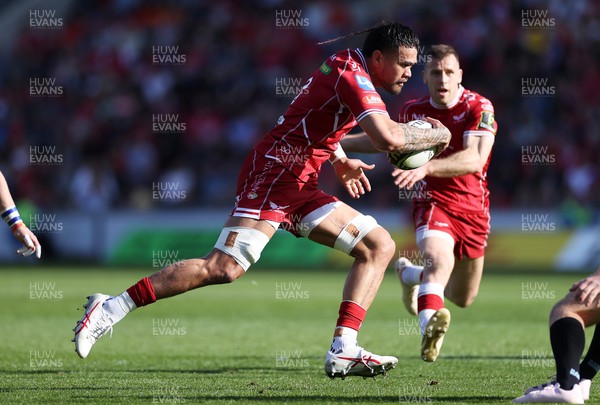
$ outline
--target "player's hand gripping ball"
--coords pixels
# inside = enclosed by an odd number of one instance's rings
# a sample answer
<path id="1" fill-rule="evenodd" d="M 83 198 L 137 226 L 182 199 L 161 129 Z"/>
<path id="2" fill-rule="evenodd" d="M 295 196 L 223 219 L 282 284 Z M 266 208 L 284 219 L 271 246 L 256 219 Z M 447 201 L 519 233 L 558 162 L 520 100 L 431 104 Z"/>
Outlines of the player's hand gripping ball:
<path id="1" fill-rule="evenodd" d="M 422 166 L 428 162 L 434 157 L 436 148 L 432 147 L 421 151 L 403 152 L 388 152 L 387 157 L 389 162 L 395 166 L 403 170 L 411 170 Z M 432 124 L 426 121 L 420 120 L 415 120 L 408 122 L 408 125 L 424 129 L 429 129 L 433 128 Z"/>

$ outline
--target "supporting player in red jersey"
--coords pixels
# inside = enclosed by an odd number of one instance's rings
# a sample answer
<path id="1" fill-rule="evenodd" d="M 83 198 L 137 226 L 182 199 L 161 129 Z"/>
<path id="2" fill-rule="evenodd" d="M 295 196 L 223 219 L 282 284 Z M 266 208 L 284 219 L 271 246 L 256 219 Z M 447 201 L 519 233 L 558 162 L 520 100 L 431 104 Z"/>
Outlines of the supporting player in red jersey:
<path id="1" fill-rule="evenodd" d="M 357 124 L 363 128 L 376 148 L 386 151 L 420 150 L 433 146 L 440 152 L 446 147 L 450 137 L 449 131 L 436 120 L 430 120 L 435 128 L 428 130 L 418 129 L 390 120 L 385 105 L 374 88 L 378 87 L 397 95 L 411 75 L 411 67 L 416 63 L 418 40 L 414 32 L 408 27 L 393 22 L 382 24 L 370 29 L 362 49 L 346 49 L 331 56 L 313 74 L 276 125 L 250 153 L 244 163 L 238 179 L 236 204 L 214 248 L 207 256 L 176 263 L 142 280 L 115 298 L 100 294 L 91 295 L 86 306 L 86 312 L 75 328 L 76 353 L 85 358 L 97 340 L 128 313 L 135 308 L 203 286 L 231 282 L 241 276 L 258 260 L 263 249 L 280 225 L 295 234 L 340 250 L 354 257 L 355 261 L 345 283 L 332 345 L 326 356 L 325 371 L 330 377 L 351 375 L 372 376 L 384 373 L 398 363 L 396 357 L 374 355 L 358 346 L 357 333 L 376 294 L 387 266 L 394 254 L 395 246 L 390 236 L 372 217 L 363 215 L 344 203 L 318 189 L 318 175 L 324 162 L 330 160 L 338 177 L 352 197 L 357 198 L 371 188 L 363 171 L 373 168 L 358 159 L 348 159 L 337 146 L 340 139 Z"/>
<path id="2" fill-rule="evenodd" d="M 421 354 L 424 361 L 436 361 L 444 336 L 450 322 L 450 313 L 444 306 L 444 296 L 462 308 L 469 306 L 477 295 L 483 270 L 484 252 L 489 231 L 489 192 L 487 188 L 487 170 L 497 128 L 492 103 L 483 97 L 461 86 L 462 73 L 456 51 L 450 45 L 433 45 L 427 54 L 428 62 L 424 69 L 423 78 L 428 87 L 429 95 L 406 103 L 400 114 L 401 123 L 430 116 L 437 119 L 450 129 L 452 136 L 449 147 L 439 156 L 419 168 L 407 171 L 399 169 L 394 169 L 395 183 L 402 189 L 412 189 L 417 185 L 418 191 L 413 199 L 413 213 L 417 244 L 423 255 L 425 267 L 413 265 L 405 258 L 400 258 L 395 265 L 403 288 L 403 301 L 410 314 L 418 315 L 423 336 Z M 360 151 L 366 146 L 362 135 L 348 137 L 343 144 L 345 148 Z"/>

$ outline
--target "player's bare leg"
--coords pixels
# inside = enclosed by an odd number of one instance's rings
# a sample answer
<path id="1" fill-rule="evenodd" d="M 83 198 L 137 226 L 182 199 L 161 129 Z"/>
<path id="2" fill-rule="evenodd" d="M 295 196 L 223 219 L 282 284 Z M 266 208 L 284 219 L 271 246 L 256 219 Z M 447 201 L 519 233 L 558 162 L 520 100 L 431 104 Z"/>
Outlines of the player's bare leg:
<path id="1" fill-rule="evenodd" d="M 338 320 L 331 349 L 327 354 L 325 368 L 326 374 L 333 378 L 339 376 L 343 378 L 347 375 L 372 376 L 383 374 L 389 369 L 395 367 L 398 361 L 395 357 L 376 355 L 361 348 L 357 342 L 357 334 L 367 311 L 374 299 L 381 283 L 386 269 L 395 251 L 395 245 L 388 232 L 379 226 L 374 227 L 363 236 L 359 230 L 366 223 L 361 221 L 362 214 L 343 203 L 328 215 L 308 236 L 312 240 L 329 247 L 339 246 L 339 238 L 346 232 L 354 233 L 358 238 L 362 238 L 348 253 L 356 259 L 344 285 Z"/>
<path id="2" fill-rule="evenodd" d="M 244 270 L 232 257 L 217 249 L 213 249 L 207 256 L 201 258 L 185 260 L 173 264 L 150 276 L 149 278 L 154 290 L 157 300 L 177 295 L 193 289 L 213 284 L 230 283 L 245 274 Z M 225 226 L 229 227 L 238 226 L 254 229 L 259 231 L 271 238 L 276 231 L 269 223 L 248 218 L 236 217 L 230 217 Z"/>
<path id="3" fill-rule="evenodd" d="M 114 297 L 102 294 L 94 294 L 88 297 L 88 301 L 83 307 L 87 309 L 75 328 L 75 337 L 76 351 L 80 357 L 85 358 L 98 339 L 110 330 L 112 334 L 112 327 L 134 309 L 153 303 L 157 300 L 180 294 L 193 289 L 213 284 L 230 283 L 244 274 L 245 270 L 236 259 L 223 251 L 215 248 L 206 256 L 202 258 L 185 260 L 172 264 L 148 277 L 144 278 L 119 295 Z M 230 217 L 225 227 L 240 227 L 253 232 L 252 236 L 264 239 L 264 244 L 275 234 L 275 228 L 265 221 L 259 221 L 247 218 Z M 233 245 L 241 243 L 235 241 L 239 235 L 234 231 L 235 235 L 230 234 L 225 243 Z"/>
<path id="4" fill-rule="evenodd" d="M 349 254 L 355 258 L 354 263 L 345 283 L 343 291 L 343 300 L 350 300 L 357 303 L 367 311 L 376 295 L 383 278 L 385 271 L 394 253 L 395 245 L 388 232 L 381 227 L 376 227 L 359 242 Z M 333 248 L 338 237 L 344 228 L 360 213 L 347 205 L 342 204 L 328 215 L 326 219 L 310 233 L 309 238 L 316 242 Z"/>
<path id="5" fill-rule="evenodd" d="M 445 290 L 445 297 L 458 306 L 464 308 L 470 306 L 477 296 L 482 277 L 484 265 L 484 257 L 483 256 L 473 259 L 466 258 L 456 262 Z"/>
<path id="6" fill-rule="evenodd" d="M 419 242 L 419 247 L 424 255 L 425 264 L 421 283 L 419 288 L 418 301 L 418 310 L 419 322 L 422 334 L 421 356 L 424 361 L 431 362 L 436 360 L 440 352 L 444 337 L 450 323 L 450 313 L 444 306 L 444 291 L 453 270 L 455 262 L 453 250 L 454 243 L 445 237 L 429 236 Z"/>

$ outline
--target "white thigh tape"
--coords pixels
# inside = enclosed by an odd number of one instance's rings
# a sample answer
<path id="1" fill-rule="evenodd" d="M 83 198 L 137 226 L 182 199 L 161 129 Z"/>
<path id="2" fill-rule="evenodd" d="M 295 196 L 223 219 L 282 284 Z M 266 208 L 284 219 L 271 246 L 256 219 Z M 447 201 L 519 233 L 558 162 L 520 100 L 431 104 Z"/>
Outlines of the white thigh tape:
<path id="1" fill-rule="evenodd" d="M 341 232 L 335 242 L 334 248 L 349 254 L 356 245 L 372 230 L 379 226 L 376 220 L 371 216 L 366 216 L 362 214 L 359 214 L 348 223 Z"/>
<path id="2" fill-rule="evenodd" d="M 260 257 L 262 251 L 269 241 L 269 237 L 262 232 L 251 228 L 235 226 L 237 227 L 224 227 L 215 245 L 216 248 L 224 252 L 235 259 L 238 264 L 246 271 L 251 265 L 257 262 Z"/>

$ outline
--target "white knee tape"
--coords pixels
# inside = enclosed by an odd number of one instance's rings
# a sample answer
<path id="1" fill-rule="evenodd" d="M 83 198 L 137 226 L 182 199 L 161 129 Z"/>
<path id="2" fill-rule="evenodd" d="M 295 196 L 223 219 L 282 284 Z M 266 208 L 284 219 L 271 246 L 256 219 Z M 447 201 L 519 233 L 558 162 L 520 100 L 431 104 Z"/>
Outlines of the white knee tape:
<path id="1" fill-rule="evenodd" d="M 215 245 L 216 248 L 222 251 L 235 259 L 238 264 L 246 271 L 251 265 L 257 262 L 260 257 L 262 251 L 269 241 L 269 237 L 264 233 L 254 229 L 245 227 L 224 227 Z"/>
<path id="2" fill-rule="evenodd" d="M 334 248 L 349 254 L 356 245 L 372 230 L 379 226 L 376 220 L 371 216 L 366 216 L 362 214 L 359 214 L 347 224 L 338 236 L 334 244 Z"/>

